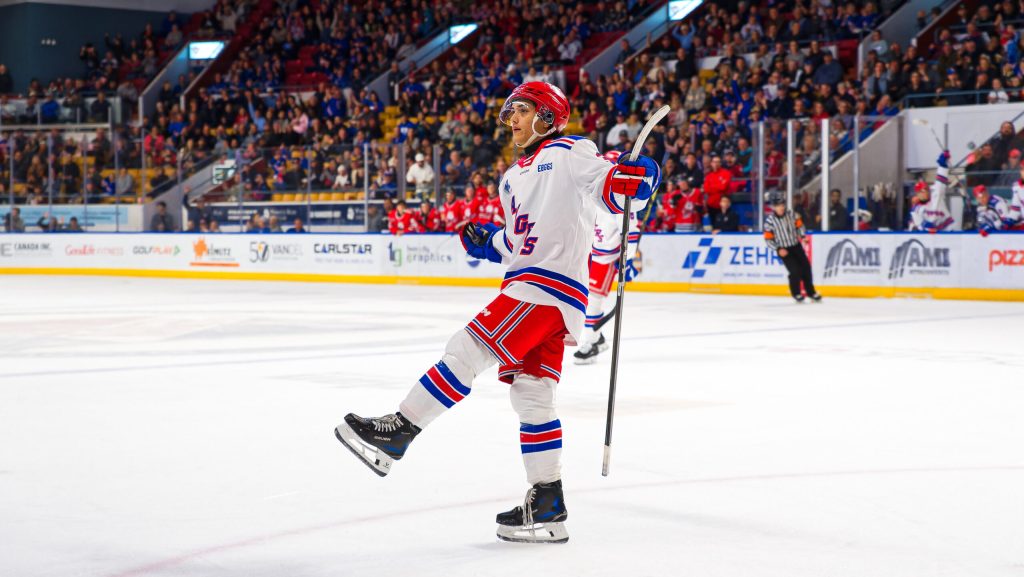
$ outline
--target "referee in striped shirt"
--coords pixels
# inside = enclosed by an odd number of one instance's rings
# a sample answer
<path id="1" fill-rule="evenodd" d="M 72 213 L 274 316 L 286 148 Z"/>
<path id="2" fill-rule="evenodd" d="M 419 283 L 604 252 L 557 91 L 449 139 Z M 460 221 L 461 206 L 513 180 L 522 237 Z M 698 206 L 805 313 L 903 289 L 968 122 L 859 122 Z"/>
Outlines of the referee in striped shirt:
<path id="1" fill-rule="evenodd" d="M 814 301 L 820 301 L 821 297 L 816 290 L 813 283 L 811 265 L 801 243 L 806 231 L 801 218 L 792 211 L 787 209 L 785 196 L 780 191 L 773 191 L 769 196 L 772 211 L 766 216 L 764 226 L 764 235 L 768 246 L 776 251 L 787 268 L 790 290 L 793 297 L 799 304 L 806 299 L 801 290 L 801 282 L 807 295 Z"/>

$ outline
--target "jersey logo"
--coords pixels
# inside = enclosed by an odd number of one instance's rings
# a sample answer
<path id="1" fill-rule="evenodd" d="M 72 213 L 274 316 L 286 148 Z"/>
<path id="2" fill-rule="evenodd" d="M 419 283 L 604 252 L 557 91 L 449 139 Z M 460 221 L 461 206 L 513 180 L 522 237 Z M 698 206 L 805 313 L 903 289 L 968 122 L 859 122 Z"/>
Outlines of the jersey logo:
<path id="1" fill-rule="evenodd" d="M 491 315 L 491 312 L 486 308 L 485 308 L 481 311 L 480 315 L 486 317 Z"/>
<path id="2" fill-rule="evenodd" d="M 543 163 L 538 165 L 537 170 L 538 173 L 548 171 L 552 169 L 553 167 L 553 163 Z"/>
<path id="3" fill-rule="evenodd" d="M 524 234 L 529 235 L 535 225 L 535 222 L 530 222 L 528 213 L 519 214 L 521 206 L 516 204 L 514 195 L 510 202 L 512 213 L 515 218 L 513 230 L 515 234 L 520 235 Z M 526 256 L 530 255 L 534 251 L 536 243 L 539 239 L 534 236 L 527 236 L 520 251 L 520 255 Z"/>

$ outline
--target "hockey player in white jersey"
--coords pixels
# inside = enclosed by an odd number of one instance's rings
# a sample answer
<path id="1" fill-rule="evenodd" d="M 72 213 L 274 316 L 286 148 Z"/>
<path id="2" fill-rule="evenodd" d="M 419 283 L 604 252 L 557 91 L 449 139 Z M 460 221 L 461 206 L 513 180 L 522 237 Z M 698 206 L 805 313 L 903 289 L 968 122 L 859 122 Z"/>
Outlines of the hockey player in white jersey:
<path id="1" fill-rule="evenodd" d="M 1012 186 L 1012 194 L 1009 209 L 1009 218 L 1011 222 L 1011 227 L 1015 230 L 1024 230 L 1024 165 L 1020 170 L 1019 178 Z"/>
<path id="2" fill-rule="evenodd" d="M 622 218 L 601 210 L 597 215 L 594 230 L 594 240 L 589 268 L 589 297 L 586 314 L 585 327 L 579 347 L 573 355 L 574 364 L 591 364 L 595 362 L 598 355 L 609 348 L 601 331 L 600 322 L 604 315 L 603 306 L 617 273 L 620 250 Z M 631 210 L 630 221 L 630 231 L 627 238 L 627 268 L 625 274 L 627 282 L 632 281 L 639 272 L 633 262 L 637 252 L 640 234 L 635 211 Z M 612 162 L 617 162 L 622 152 L 612 151 L 604 154 L 605 158 Z"/>
<path id="3" fill-rule="evenodd" d="M 911 217 L 910 230 L 936 232 L 952 230 L 955 221 L 951 215 L 947 204 L 946 197 L 949 181 L 948 177 L 949 171 L 948 165 L 950 157 L 949 151 L 943 151 L 939 156 L 937 162 L 938 167 L 935 181 L 929 189 L 927 184 L 920 182 L 915 186 L 916 202 L 911 211 Z"/>
<path id="4" fill-rule="evenodd" d="M 475 377 L 491 366 L 499 363 L 499 379 L 510 384 L 511 403 L 520 418 L 519 437 L 529 488 L 524 504 L 497 516 L 499 538 L 510 541 L 562 543 L 569 539 L 564 524 L 567 514 L 561 483 L 562 432 L 554 401 L 566 340 L 573 344 L 581 338 L 588 297 L 588 264 L 597 210 L 621 214 L 627 196 L 634 197 L 635 206 L 642 207 L 658 187 L 660 168 L 646 156 L 613 164 L 600 156 L 594 143 L 581 137 L 563 135 L 571 110 L 562 91 L 546 82 L 528 82 L 516 88 L 500 110 L 499 121 L 511 129 L 513 143 L 524 151 L 522 157 L 508 169 L 498 186 L 507 226 L 468 224 L 459 234 L 469 255 L 509 266 L 499 295 L 449 340 L 440 361 L 428 369 L 399 404 L 397 413 L 366 419 L 349 413 L 335 431 L 337 438 L 378 475 L 385 476 L 417 435 L 431 422 L 470 394 Z"/>
<path id="5" fill-rule="evenodd" d="M 1007 202 L 1003 198 L 991 194 L 986 185 L 978 185 L 972 190 L 978 205 L 976 219 L 978 232 L 984 236 L 991 232 L 1003 230 L 1013 225 Z"/>

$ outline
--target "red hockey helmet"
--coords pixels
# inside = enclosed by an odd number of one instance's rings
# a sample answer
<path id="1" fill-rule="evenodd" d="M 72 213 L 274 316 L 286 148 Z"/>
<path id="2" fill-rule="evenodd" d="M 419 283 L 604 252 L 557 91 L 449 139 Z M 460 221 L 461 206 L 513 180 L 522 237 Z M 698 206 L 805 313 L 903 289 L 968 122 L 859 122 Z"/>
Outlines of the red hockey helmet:
<path id="1" fill-rule="evenodd" d="M 507 124 L 513 113 L 513 104 L 518 101 L 527 101 L 532 103 L 536 108 L 538 118 L 552 126 L 556 132 L 562 132 L 567 126 L 571 111 L 569 102 L 561 89 L 549 83 L 540 81 L 533 81 L 524 83 L 515 88 L 511 94 L 506 100 L 499 114 L 499 121 L 503 124 Z"/>
<path id="2" fill-rule="evenodd" d="M 981 183 L 973 188 L 973 193 L 975 197 L 980 197 L 988 193 L 988 190 L 986 186 Z"/>
<path id="3" fill-rule="evenodd" d="M 926 182 L 922 181 L 917 181 L 914 186 L 914 193 L 925 192 L 929 192 L 929 186 Z"/>
<path id="4" fill-rule="evenodd" d="M 611 162 L 617 164 L 620 156 L 622 155 L 622 151 L 613 150 L 603 153 L 602 157 Z"/>

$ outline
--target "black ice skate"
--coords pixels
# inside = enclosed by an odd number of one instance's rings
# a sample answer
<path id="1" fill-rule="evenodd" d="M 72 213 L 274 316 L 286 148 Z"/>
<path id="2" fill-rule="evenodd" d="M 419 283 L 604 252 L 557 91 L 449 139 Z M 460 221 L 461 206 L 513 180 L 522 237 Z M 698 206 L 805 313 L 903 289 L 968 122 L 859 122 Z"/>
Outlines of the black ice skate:
<path id="1" fill-rule="evenodd" d="M 822 298 L 822 296 L 818 293 L 814 293 L 816 294 L 810 295 L 811 300 L 815 302 L 821 302 Z"/>
<path id="2" fill-rule="evenodd" d="M 399 413 L 391 414 L 377 418 L 363 418 L 351 413 L 345 416 L 344 422 L 336 427 L 335 435 L 350 451 L 358 457 L 378 475 L 382 477 L 388 474 L 394 461 L 402 458 L 409 445 L 421 429 L 411 423 Z"/>
<path id="3" fill-rule="evenodd" d="M 567 518 L 567 510 L 565 506 L 561 480 L 550 483 L 535 485 L 528 490 L 523 506 L 518 506 L 511 510 L 497 515 L 497 535 L 499 539 L 512 542 L 533 543 L 566 543 L 569 538 L 564 522 Z"/>
<path id="4" fill-rule="evenodd" d="M 795 295 L 793 298 L 795 299 L 796 303 L 801 304 L 805 302 L 805 296 L 802 294 L 798 295 Z"/>
<path id="5" fill-rule="evenodd" d="M 579 347 L 577 351 L 573 355 L 574 363 L 578 365 L 591 364 L 595 363 L 598 354 L 608 349 L 608 346 L 602 333 L 596 342 Z"/>

